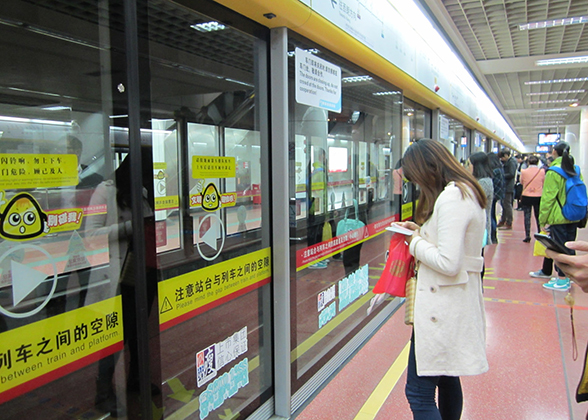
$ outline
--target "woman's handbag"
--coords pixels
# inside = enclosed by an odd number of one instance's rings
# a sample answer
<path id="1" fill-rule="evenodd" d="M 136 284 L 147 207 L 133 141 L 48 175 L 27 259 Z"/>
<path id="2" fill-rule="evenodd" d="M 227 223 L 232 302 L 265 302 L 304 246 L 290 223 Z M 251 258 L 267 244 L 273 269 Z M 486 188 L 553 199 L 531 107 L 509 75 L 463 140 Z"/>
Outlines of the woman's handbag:
<path id="1" fill-rule="evenodd" d="M 405 317 L 404 321 L 406 325 L 414 325 L 414 308 L 416 292 L 416 287 L 417 279 L 416 274 L 406 282 L 406 289 L 405 312 Z"/>
<path id="2" fill-rule="evenodd" d="M 540 242 L 536 240 L 535 240 L 533 252 L 533 256 L 537 256 L 546 258 L 546 247 Z M 542 231 L 539 233 L 547 235 L 549 233 L 545 231 Z"/>
<path id="3" fill-rule="evenodd" d="M 414 270 L 414 258 L 410 253 L 409 248 L 404 235 L 398 234 L 394 234 L 390 242 L 386 263 L 382 275 L 374 287 L 373 292 L 375 294 L 387 293 L 393 296 L 400 297 L 406 297 L 405 290 L 407 280 L 413 276 Z"/>
<path id="4" fill-rule="evenodd" d="M 366 225 L 359 219 L 358 210 L 358 204 L 356 199 L 354 199 L 355 219 L 348 218 L 348 209 L 346 210 L 344 219 L 340 220 L 337 225 L 336 236 L 339 236 L 351 231 L 362 228 Z"/>
<path id="5" fill-rule="evenodd" d="M 514 189 L 514 199 L 518 200 L 521 198 L 523 190 L 523 185 L 520 183 L 516 183 Z"/>

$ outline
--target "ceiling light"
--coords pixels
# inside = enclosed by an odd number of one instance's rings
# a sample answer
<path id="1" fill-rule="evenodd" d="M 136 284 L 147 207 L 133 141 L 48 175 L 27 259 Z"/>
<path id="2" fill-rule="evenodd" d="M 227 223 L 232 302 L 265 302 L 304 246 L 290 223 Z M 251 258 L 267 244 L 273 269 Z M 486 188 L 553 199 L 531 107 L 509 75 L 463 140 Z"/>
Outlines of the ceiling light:
<path id="1" fill-rule="evenodd" d="M 209 22 L 190 25 L 190 27 L 198 31 L 203 32 L 209 32 L 218 31 L 226 29 L 226 26 L 215 21 L 211 21 Z"/>
<path id="2" fill-rule="evenodd" d="M 342 78 L 342 82 L 345 83 L 354 83 L 368 81 L 372 80 L 372 77 L 370 76 L 364 75 L 366 76 L 360 76 L 346 77 Z"/>
<path id="3" fill-rule="evenodd" d="M 523 24 L 519 24 L 519 30 L 527 30 L 548 28 L 560 26 L 564 26 L 576 24 L 582 24 L 588 22 L 588 16 L 582 16 L 580 17 L 574 17 L 558 19 L 542 21 Z"/>
<path id="4" fill-rule="evenodd" d="M 582 89 L 578 90 L 558 91 L 550 92 L 546 92 L 528 93 L 525 95 L 529 96 L 546 95 L 563 94 L 580 93 L 584 93 L 586 89 Z"/>
<path id="5" fill-rule="evenodd" d="M 569 105 L 571 107 L 577 107 L 580 105 L 576 102 Z"/>
<path id="6" fill-rule="evenodd" d="M 54 125 L 71 126 L 73 122 L 69 121 L 58 121 L 50 120 L 34 119 L 22 118 L 18 117 L 0 116 L 0 121 L 20 122 L 23 123 L 32 123 L 43 124 Z"/>
<path id="7" fill-rule="evenodd" d="M 572 57 L 553 59 L 541 60 L 535 61 L 537 66 L 559 65 L 572 64 L 579 64 L 588 62 L 588 56 L 575 56 L 577 57 Z"/>
<path id="8" fill-rule="evenodd" d="M 537 110 L 534 112 L 540 113 L 544 112 L 561 111 L 569 111 L 569 109 L 565 108 L 556 108 L 552 109 L 543 109 Z"/>
<path id="9" fill-rule="evenodd" d="M 378 96 L 382 96 L 395 95 L 400 94 L 400 92 L 394 91 L 388 91 L 386 92 L 374 92 L 373 95 Z"/>
<path id="10" fill-rule="evenodd" d="M 528 81 L 523 83 L 526 85 L 549 84 L 554 83 L 565 83 L 572 82 L 570 83 L 577 82 L 584 82 L 588 81 L 588 77 L 583 77 L 582 78 L 578 78 L 556 79 L 552 80 L 532 81 Z"/>
<path id="11" fill-rule="evenodd" d="M 569 99 L 571 100 L 565 99 L 561 99 L 563 100 L 555 100 L 537 101 L 532 101 L 528 103 L 531 104 L 537 104 L 556 103 L 576 102 L 579 100 L 577 99 Z"/>
<path id="12" fill-rule="evenodd" d="M 45 107 L 42 109 L 49 111 L 56 111 L 67 110 L 71 111 L 71 107 L 67 106 L 47 106 L 49 107 Z"/>

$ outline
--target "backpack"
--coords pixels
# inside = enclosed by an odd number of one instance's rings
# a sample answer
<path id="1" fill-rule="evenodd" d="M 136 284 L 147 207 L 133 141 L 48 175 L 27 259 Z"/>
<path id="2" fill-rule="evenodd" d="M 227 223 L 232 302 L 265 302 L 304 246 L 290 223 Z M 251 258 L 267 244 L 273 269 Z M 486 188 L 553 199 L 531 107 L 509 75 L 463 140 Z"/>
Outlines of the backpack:
<path id="1" fill-rule="evenodd" d="M 566 200 L 564 205 L 562 206 L 558 198 L 558 203 L 562 209 L 562 213 L 565 218 L 570 221 L 579 221 L 583 219 L 587 216 L 588 197 L 586 187 L 580 176 L 580 170 L 579 166 L 575 165 L 576 176 L 570 176 L 560 167 L 555 166 L 548 169 L 553 170 L 565 179 Z"/>

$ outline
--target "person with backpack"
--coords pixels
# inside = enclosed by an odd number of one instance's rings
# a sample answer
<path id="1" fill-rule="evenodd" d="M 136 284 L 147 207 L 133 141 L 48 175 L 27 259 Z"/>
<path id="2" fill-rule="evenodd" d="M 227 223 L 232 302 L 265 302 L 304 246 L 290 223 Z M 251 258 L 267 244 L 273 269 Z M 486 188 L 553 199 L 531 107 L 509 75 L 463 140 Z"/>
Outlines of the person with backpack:
<path id="1" fill-rule="evenodd" d="M 586 193 L 586 188 L 582 180 L 579 167 L 574 165 L 574 160 L 570 153 L 570 147 L 568 143 L 562 141 L 555 145 L 552 150 L 554 160 L 546 173 L 540 204 L 539 221 L 541 226 L 545 226 L 545 230 L 549 231 L 551 237 L 557 242 L 564 244 L 569 241 L 575 241 L 579 221 L 585 217 L 588 200 Z M 556 270 L 560 278 L 555 277 L 543 284 L 544 288 L 551 290 L 566 291 L 570 289 L 570 280 L 556 264 Z M 551 275 L 553 260 L 545 258 L 543 268 L 537 272 L 530 273 L 531 277 L 547 278 Z M 567 248 L 571 254 L 575 254 L 574 250 Z"/>

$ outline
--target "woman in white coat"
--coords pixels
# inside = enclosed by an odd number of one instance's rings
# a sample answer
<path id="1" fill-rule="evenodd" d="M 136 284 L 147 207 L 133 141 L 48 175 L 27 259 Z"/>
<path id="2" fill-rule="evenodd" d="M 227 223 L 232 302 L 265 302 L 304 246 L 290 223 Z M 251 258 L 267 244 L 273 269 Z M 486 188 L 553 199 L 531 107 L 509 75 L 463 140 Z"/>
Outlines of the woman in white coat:
<path id="1" fill-rule="evenodd" d="M 424 139 L 411 144 L 403 158 L 404 177 L 420 186 L 421 193 L 415 216 L 415 222 L 406 222 L 401 225 L 415 231 L 409 238 L 410 251 L 417 261 L 418 267 L 412 343 L 409 357 L 407 382 L 405 391 L 415 420 L 456 420 L 460 418 L 463 404 L 460 376 L 481 374 L 488 370 L 485 347 L 485 315 L 480 274 L 483 263 L 481 252 L 486 222 L 485 212 L 486 196 L 476 179 L 464 169 L 441 143 L 432 140 Z M 439 391 L 439 408 L 436 404 L 435 398 L 437 387 Z"/>

